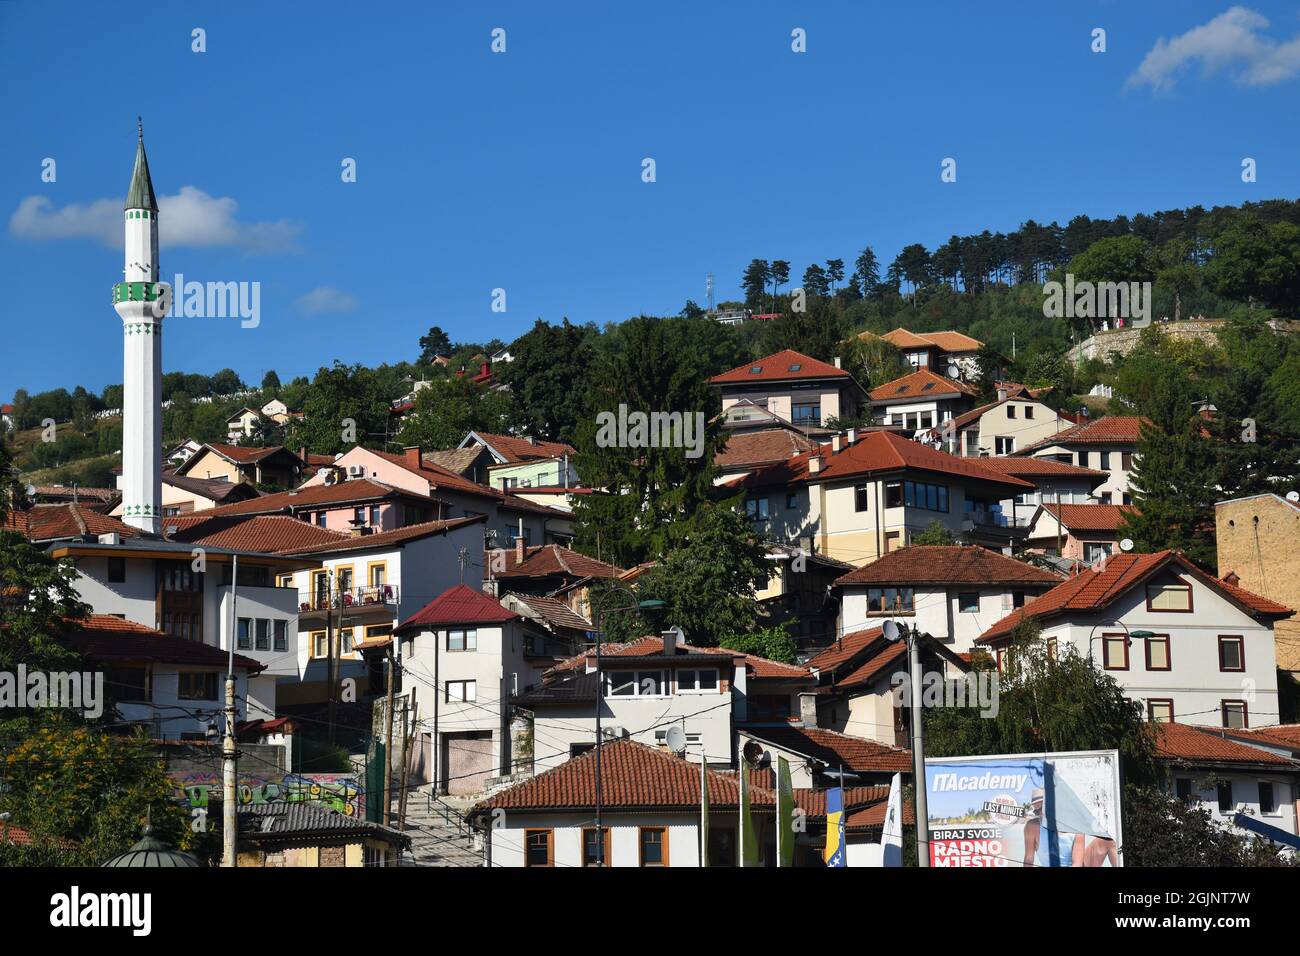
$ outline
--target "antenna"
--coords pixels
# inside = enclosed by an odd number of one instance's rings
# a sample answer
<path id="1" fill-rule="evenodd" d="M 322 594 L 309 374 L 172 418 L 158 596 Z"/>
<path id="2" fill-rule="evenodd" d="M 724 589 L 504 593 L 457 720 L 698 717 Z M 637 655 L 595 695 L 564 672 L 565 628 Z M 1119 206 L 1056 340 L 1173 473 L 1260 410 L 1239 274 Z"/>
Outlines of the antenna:
<path id="1" fill-rule="evenodd" d="M 762 749 L 760 744 L 753 740 L 749 740 L 742 749 L 742 757 L 748 767 L 755 770 L 760 769 L 770 764 L 770 754 Z"/>
<path id="2" fill-rule="evenodd" d="M 711 273 L 706 276 L 706 292 L 707 310 L 711 313 L 715 310 L 714 295 L 714 277 Z"/>

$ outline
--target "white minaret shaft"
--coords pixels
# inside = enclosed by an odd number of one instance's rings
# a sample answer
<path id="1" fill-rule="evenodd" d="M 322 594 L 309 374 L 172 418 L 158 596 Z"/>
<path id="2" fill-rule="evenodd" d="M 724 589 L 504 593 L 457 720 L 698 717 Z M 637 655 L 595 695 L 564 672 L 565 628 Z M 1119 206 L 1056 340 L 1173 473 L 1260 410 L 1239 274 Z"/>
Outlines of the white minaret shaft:
<path id="1" fill-rule="evenodd" d="M 123 432 L 122 469 L 123 521 L 147 533 L 160 534 L 162 517 L 161 494 L 162 417 L 161 412 L 161 344 L 162 324 L 168 302 L 159 283 L 158 240 L 158 209 L 149 173 L 141 126 L 132 178 L 125 208 L 124 280 L 113 287 L 113 302 L 123 324 L 124 342 Z"/>

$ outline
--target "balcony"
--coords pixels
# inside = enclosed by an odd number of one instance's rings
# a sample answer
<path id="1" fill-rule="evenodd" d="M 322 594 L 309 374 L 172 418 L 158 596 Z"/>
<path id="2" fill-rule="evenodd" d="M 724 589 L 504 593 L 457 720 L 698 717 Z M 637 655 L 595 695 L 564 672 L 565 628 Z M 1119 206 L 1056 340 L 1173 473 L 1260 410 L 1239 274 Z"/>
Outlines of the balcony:
<path id="1" fill-rule="evenodd" d="M 1031 515 L 1013 515 L 999 511 L 975 510 L 966 512 L 964 516 L 963 530 L 979 532 L 991 532 L 1002 535 L 1027 536 Z"/>
<path id="2" fill-rule="evenodd" d="M 327 614 L 346 613 L 350 618 L 374 612 L 376 616 L 393 616 L 400 601 L 399 585 L 385 584 L 344 589 L 325 594 L 307 591 L 299 593 L 299 623 L 310 621 L 324 621 Z"/>

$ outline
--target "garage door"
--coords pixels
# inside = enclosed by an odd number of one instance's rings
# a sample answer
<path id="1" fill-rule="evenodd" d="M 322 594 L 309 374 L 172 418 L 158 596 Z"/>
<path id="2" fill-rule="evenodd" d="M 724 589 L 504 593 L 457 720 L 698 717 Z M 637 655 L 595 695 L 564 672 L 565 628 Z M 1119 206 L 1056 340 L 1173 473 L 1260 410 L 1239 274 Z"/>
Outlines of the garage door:
<path id="1" fill-rule="evenodd" d="M 446 772 L 447 790 L 450 794 L 472 794 L 480 792 L 488 778 L 496 774 L 492 756 L 493 744 L 491 732 L 445 735 Z"/>

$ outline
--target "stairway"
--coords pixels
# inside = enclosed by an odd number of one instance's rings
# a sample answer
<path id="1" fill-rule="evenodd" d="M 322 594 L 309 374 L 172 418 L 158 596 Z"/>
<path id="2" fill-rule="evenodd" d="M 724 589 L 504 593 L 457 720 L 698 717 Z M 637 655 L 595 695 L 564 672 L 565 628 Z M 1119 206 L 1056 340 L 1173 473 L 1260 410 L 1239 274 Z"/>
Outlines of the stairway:
<path id="1" fill-rule="evenodd" d="M 476 837 L 464 821 L 463 812 L 469 805 L 462 807 L 456 805 L 455 798 L 434 798 L 431 802 L 428 789 L 423 788 L 410 791 L 407 802 L 405 833 L 411 838 L 411 848 L 402 855 L 401 865 L 423 867 L 483 867 L 483 856 Z"/>

